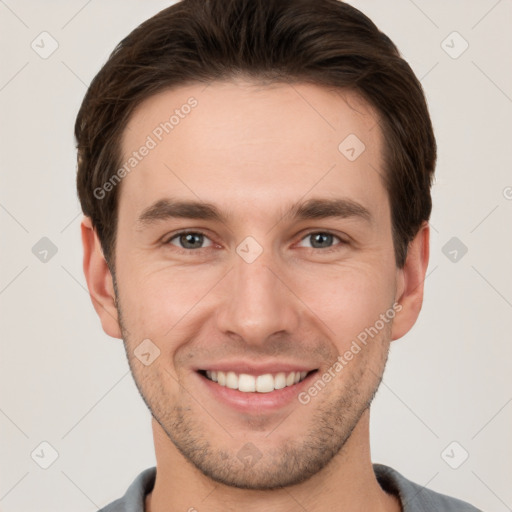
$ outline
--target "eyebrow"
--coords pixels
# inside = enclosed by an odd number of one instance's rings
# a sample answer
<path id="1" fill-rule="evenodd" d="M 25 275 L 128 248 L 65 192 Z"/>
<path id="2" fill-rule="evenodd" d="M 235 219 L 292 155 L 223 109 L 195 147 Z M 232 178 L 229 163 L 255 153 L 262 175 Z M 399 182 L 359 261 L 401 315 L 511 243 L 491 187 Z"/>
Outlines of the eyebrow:
<path id="1" fill-rule="evenodd" d="M 137 221 L 137 225 L 141 228 L 154 223 L 174 218 L 180 218 L 209 220 L 227 224 L 229 220 L 229 215 L 221 212 L 215 205 L 206 202 L 185 200 L 174 200 L 170 198 L 159 200 L 142 211 Z M 293 204 L 284 214 L 281 220 L 306 220 L 332 218 L 357 218 L 369 223 L 374 222 L 369 210 L 361 204 L 353 200 L 345 198 L 325 199 L 312 198 L 306 201 Z"/>

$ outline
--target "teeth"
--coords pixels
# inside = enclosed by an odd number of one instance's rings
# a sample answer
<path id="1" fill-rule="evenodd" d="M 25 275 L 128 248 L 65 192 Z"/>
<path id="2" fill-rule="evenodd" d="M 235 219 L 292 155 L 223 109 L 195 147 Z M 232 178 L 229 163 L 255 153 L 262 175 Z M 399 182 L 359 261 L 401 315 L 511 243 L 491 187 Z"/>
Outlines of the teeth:
<path id="1" fill-rule="evenodd" d="M 256 391 L 262 393 L 267 393 L 275 390 L 275 383 L 274 378 L 271 374 L 266 374 L 256 377 Z"/>
<path id="2" fill-rule="evenodd" d="M 277 374 L 274 378 L 274 388 L 277 389 L 281 389 L 285 387 L 286 387 L 286 377 L 285 373 L 282 372 Z M 302 371 L 301 376 L 303 372 Z"/>
<path id="3" fill-rule="evenodd" d="M 226 375 L 226 387 L 230 388 L 231 389 L 238 389 L 238 377 L 235 373 L 230 371 Z"/>
<path id="4" fill-rule="evenodd" d="M 256 390 L 256 379 L 252 376 L 245 374 L 240 374 L 239 378 L 238 387 L 239 390 L 245 392 L 255 392 Z"/>
<path id="5" fill-rule="evenodd" d="M 224 372 L 218 371 L 217 374 L 218 384 L 222 386 L 226 386 L 226 375 Z"/>
<path id="6" fill-rule="evenodd" d="M 244 374 L 237 374 L 231 371 L 227 372 L 217 371 L 211 371 L 207 370 L 206 373 L 207 378 L 219 384 L 219 385 L 244 392 L 252 392 L 267 393 L 293 385 L 303 380 L 306 376 L 308 372 L 291 372 L 287 374 L 280 372 L 275 375 L 267 374 L 260 375 L 256 377 L 252 375 Z"/>

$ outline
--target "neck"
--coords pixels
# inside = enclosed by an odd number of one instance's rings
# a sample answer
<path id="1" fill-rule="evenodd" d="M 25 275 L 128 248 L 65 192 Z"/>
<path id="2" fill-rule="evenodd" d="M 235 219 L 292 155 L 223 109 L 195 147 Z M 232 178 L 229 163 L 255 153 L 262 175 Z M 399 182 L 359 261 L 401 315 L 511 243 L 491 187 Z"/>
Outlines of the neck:
<path id="1" fill-rule="evenodd" d="M 179 452 L 158 423 L 153 419 L 152 424 L 157 462 L 157 473 L 153 491 L 145 497 L 145 512 L 167 512 L 171 510 L 210 512 L 221 510 L 228 512 L 238 510 L 249 512 L 268 510 L 275 512 L 283 512 L 293 510 L 307 510 L 311 512 L 330 510 L 371 510 L 377 512 L 401 512 L 401 506 L 397 498 L 385 492 L 380 486 L 375 476 L 370 456 L 369 437 L 369 409 L 362 416 L 343 448 L 324 469 L 306 481 L 300 484 L 280 489 L 268 491 L 249 490 L 236 488 L 217 483 L 204 475 Z"/>

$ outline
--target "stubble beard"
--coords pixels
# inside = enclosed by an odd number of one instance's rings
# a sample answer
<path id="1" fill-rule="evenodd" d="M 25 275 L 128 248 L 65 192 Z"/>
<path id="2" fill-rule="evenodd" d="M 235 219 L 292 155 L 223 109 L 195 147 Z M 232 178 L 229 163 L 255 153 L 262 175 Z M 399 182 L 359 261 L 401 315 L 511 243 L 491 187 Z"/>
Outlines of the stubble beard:
<path id="1" fill-rule="evenodd" d="M 282 432 L 287 423 L 295 426 L 300 423 L 305 408 L 315 406 L 316 410 L 309 422 L 305 432 L 299 436 L 286 438 L 278 447 L 270 448 L 258 437 L 259 441 L 247 438 L 245 444 L 250 443 L 260 456 L 252 458 L 253 463 L 237 456 L 244 442 L 234 442 L 234 436 L 219 428 L 215 429 L 222 437 L 212 442 L 207 433 L 213 430 L 204 423 L 215 420 L 197 404 L 187 391 L 182 390 L 182 396 L 187 405 L 172 403 L 167 386 L 177 384 L 165 369 L 148 374 L 135 360 L 132 354 L 136 344 L 128 335 L 116 291 L 116 301 L 118 316 L 128 361 L 137 389 L 150 412 L 179 452 L 203 474 L 216 482 L 241 489 L 262 490 L 273 490 L 302 483 L 324 469 L 338 455 L 342 457 L 344 448 L 364 412 L 369 408 L 379 387 L 388 357 L 391 322 L 370 343 L 380 344 L 378 355 L 355 368 L 344 368 L 327 387 L 332 386 L 329 390 L 324 389 L 307 405 L 300 404 L 298 400 L 295 408 L 281 424 L 268 426 L 269 439 L 278 431 Z M 336 379 L 343 379 L 343 389 L 335 391 Z M 264 419 L 255 431 L 266 427 Z"/>

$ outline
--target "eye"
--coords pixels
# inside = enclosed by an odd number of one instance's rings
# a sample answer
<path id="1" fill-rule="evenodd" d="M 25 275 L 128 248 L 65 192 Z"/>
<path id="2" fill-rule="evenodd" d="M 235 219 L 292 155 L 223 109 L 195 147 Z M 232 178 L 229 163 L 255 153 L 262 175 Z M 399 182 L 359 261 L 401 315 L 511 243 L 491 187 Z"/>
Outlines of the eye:
<path id="1" fill-rule="evenodd" d="M 204 233 L 198 232 L 187 231 L 178 233 L 171 237 L 166 243 L 169 244 L 174 245 L 181 249 L 190 249 L 194 250 L 205 248 L 213 245 L 209 239 Z M 203 247 L 205 240 L 209 241 L 208 245 Z"/>
<path id="2" fill-rule="evenodd" d="M 183 231 L 175 234 L 166 241 L 165 244 L 172 245 L 185 252 L 196 251 L 210 247 L 214 245 L 207 235 L 199 231 Z M 322 253 L 336 250 L 336 245 L 343 245 L 347 243 L 338 236 L 328 232 L 321 231 L 312 232 L 303 237 L 299 243 L 300 246 L 312 249 L 323 249 Z M 309 240 L 311 245 L 302 245 Z M 339 243 L 335 244 L 336 239 Z"/>
<path id="3" fill-rule="evenodd" d="M 320 232 L 312 232 L 306 235 L 301 241 L 301 243 L 306 240 L 311 240 L 311 244 L 309 247 L 313 249 L 330 249 L 334 250 L 332 246 L 333 241 L 336 239 L 343 244 L 346 243 L 341 238 L 331 233 L 322 231 Z"/>

